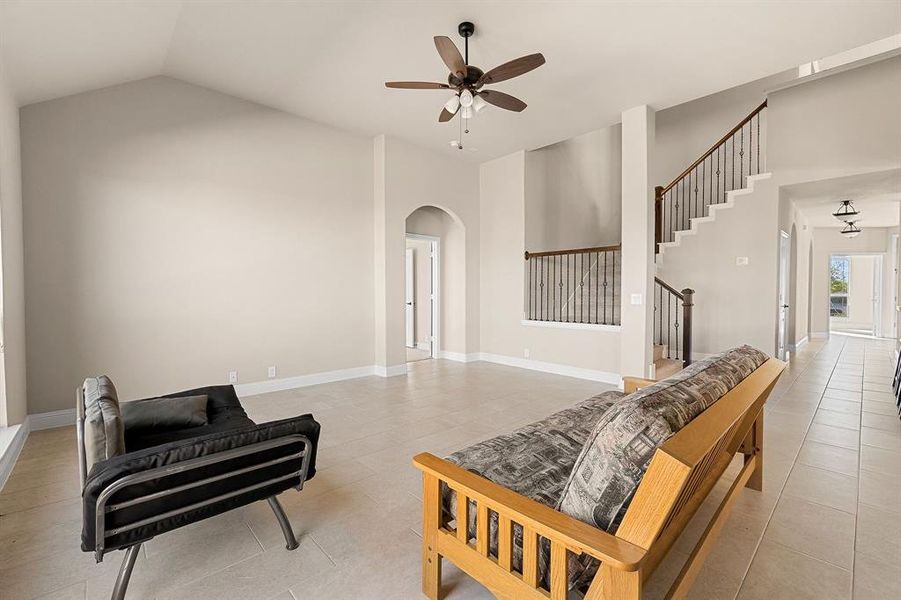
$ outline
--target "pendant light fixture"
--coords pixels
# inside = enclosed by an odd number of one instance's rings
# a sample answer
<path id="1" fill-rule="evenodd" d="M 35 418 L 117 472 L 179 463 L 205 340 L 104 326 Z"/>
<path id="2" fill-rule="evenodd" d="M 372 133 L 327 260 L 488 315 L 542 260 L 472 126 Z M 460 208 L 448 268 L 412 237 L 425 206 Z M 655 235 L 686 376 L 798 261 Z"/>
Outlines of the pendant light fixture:
<path id="1" fill-rule="evenodd" d="M 860 213 L 853 205 L 851 200 L 842 200 L 836 212 L 832 213 L 835 218 L 846 223 L 857 217 Z"/>
<path id="2" fill-rule="evenodd" d="M 856 225 L 854 221 L 847 221 L 845 227 L 841 230 L 841 234 L 849 238 L 853 238 L 861 233 L 861 229 Z"/>

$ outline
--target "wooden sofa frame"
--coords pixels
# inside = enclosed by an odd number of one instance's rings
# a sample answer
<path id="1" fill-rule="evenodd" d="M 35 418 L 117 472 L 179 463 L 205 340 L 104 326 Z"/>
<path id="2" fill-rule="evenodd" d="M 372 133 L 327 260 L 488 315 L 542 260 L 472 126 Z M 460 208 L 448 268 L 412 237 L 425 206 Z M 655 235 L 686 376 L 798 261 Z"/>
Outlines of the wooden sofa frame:
<path id="1" fill-rule="evenodd" d="M 512 491 L 429 453 L 418 454 L 412 462 L 423 474 L 422 591 L 430 600 L 441 598 L 441 561 L 447 559 L 489 589 L 499 599 L 563 600 L 567 599 L 569 553 L 590 555 L 602 563 L 584 597 L 588 600 L 640 600 L 644 585 L 738 452 L 744 456 L 744 464 L 666 596 L 673 599 L 685 598 L 743 486 L 761 491 L 763 482 L 763 406 L 786 364 L 771 358 L 727 394 L 663 444 L 656 451 L 615 536 Z M 467 523 L 471 502 L 475 503 L 477 513 L 474 544 L 466 528 L 450 528 L 441 509 L 441 483 L 456 491 L 457 523 Z M 541 584 L 538 567 L 539 538 L 544 537 L 550 542 L 549 590 Z M 523 527 L 523 558 L 522 573 L 512 566 L 513 523 Z M 489 512 L 498 513 L 497 557 L 490 552 Z M 624 392 L 629 393 L 655 382 L 634 378 L 624 378 Z"/>

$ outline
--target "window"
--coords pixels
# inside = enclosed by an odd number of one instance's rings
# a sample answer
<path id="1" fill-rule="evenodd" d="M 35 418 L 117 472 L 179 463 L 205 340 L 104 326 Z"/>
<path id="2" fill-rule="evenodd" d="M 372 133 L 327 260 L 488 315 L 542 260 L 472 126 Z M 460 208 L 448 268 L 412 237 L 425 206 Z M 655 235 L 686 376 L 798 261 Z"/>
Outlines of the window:
<path id="1" fill-rule="evenodd" d="M 837 317 L 846 318 L 849 316 L 848 311 L 848 299 L 850 268 L 850 260 L 848 256 L 832 256 L 830 262 L 830 317 Z"/>

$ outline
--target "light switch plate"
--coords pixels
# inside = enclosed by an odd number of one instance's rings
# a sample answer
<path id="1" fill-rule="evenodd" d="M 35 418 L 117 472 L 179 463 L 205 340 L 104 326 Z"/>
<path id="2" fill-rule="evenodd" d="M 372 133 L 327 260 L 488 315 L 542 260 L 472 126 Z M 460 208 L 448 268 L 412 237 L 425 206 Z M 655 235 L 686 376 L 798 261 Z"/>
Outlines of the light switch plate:
<path id="1" fill-rule="evenodd" d="M 736 265 L 739 266 L 747 266 L 749 263 L 749 259 L 748 257 L 744 257 L 738 256 L 740 257 L 736 257 Z"/>
<path id="2" fill-rule="evenodd" d="M 272 366 L 268 367 L 268 378 L 272 379 L 276 377 L 277 375 L 277 370 L 276 366 Z"/>
<path id="3" fill-rule="evenodd" d="M 630 295 L 630 301 L 631 305 L 642 305 L 642 294 L 638 293 L 634 293 Z"/>
<path id="4" fill-rule="evenodd" d="M 232 384 L 236 384 L 238 381 L 238 376 L 237 371 L 229 371 L 228 374 L 228 383 Z"/>

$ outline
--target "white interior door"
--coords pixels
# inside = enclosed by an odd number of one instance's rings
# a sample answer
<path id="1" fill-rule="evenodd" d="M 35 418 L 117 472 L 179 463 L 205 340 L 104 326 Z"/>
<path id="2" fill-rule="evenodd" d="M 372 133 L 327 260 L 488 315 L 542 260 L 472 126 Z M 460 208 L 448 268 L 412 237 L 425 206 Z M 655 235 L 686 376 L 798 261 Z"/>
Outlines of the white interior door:
<path id="1" fill-rule="evenodd" d="M 406 334 L 406 346 L 412 349 L 415 345 L 415 302 L 414 279 L 414 251 L 411 247 L 406 249 L 405 270 L 405 312 Z"/>
<path id="2" fill-rule="evenodd" d="M 779 273 L 778 300 L 778 316 L 777 349 L 778 358 L 784 360 L 786 356 L 787 331 L 789 320 L 789 312 L 790 308 L 788 302 L 789 286 L 790 254 L 791 240 L 789 235 L 781 231 L 780 246 Z"/>

